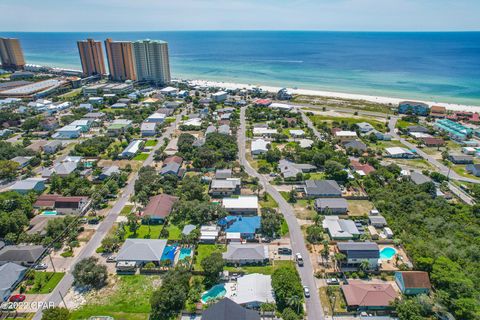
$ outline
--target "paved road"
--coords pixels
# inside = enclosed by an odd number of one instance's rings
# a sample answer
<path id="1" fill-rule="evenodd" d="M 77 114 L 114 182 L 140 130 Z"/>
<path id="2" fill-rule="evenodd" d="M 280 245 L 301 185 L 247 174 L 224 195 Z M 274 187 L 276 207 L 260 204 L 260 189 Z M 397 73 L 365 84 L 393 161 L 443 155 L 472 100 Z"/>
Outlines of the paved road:
<path id="1" fill-rule="evenodd" d="M 94 255 L 96 249 L 100 246 L 102 241 L 114 224 L 122 209 L 129 200 L 131 195 L 134 193 L 134 186 L 139 174 L 135 173 L 123 190 L 118 199 L 105 218 L 100 224 L 94 235 L 82 250 L 79 255 L 77 255 L 63 278 L 50 295 L 46 298 L 45 302 L 53 302 L 56 306 L 61 305 L 62 301 L 60 295 L 65 296 L 73 284 L 73 278 L 72 273 L 74 265 L 81 260 Z M 165 139 L 171 136 L 181 118 L 182 114 L 176 116 L 176 121 L 171 124 L 165 131 L 156 146 L 152 150 L 147 159 L 143 162 L 143 166 L 148 166 L 152 164 L 155 152 L 157 150 L 161 147 Z M 42 311 L 40 308 L 32 319 L 36 320 L 40 320 L 42 316 Z"/>
<path id="2" fill-rule="evenodd" d="M 473 183 L 480 183 L 480 180 L 475 179 L 461 176 L 455 172 L 433 157 L 433 156 L 429 155 L 413 144 L 398 135 L 395 128 L 398 117 L 392 116 L 390 120 L 388 125 L 392 136 L 397 139 L 403 144 L 407 147 L 412 150 L 416 150 L 416 153 L 424 159 L 436 167 L 439 171 L 439 172 L 452 179 L 455 180 Z"/>
<path id="3" fill-rule="evenodd" d="M 303 110 L 299 108 L 296 109 L 301 113 L 302 119 L 313 132 L 316 137 L 320 140 L 322 141 L 326 139 L 325 138 L 324 135 L 320 134 L 313 123 Z"/>
<path id="4" fill-rule="evenodd" d="M 289 229 L 291 244 L 294 254 L 300 252 L 304 260 L 304 267 L 298 267 L 302 283 L 310 288 L 311 297 L 306 299 L 307 315 L 307 320 L 320 320 L 325 318 L 319 296 L 318 291 L 313 272 L 313 269 L 309 254 L 307 250 L 302 232 L 298 223 L 292 206 L 288 204 L 278 191 L 269 183 L 265 176 L 259 174 L 256 170 L 252 168 L 246 159 L 245 150 L 245 134 L 246 130 L 245 117 L 245 106 L 241 110 L 240 122 L 241 122 L 240 128 L 237 133 L 240 165 L 244 166 L 245 170 L 250 176 L 257 177 L 263 186 L 265 191 L 272 196 L 279 205 L 280 210 L 284 216 L 288 225 Z"/>

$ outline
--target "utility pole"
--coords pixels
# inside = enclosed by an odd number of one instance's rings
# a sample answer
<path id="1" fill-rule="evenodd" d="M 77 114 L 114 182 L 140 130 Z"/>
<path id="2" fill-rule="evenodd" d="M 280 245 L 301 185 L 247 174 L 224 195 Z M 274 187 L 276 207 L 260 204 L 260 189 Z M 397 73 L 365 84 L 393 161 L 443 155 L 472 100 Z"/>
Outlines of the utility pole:
<path id="1" fill-rule="evenodd" d="M 51 256 L 50 252 L 49 251 L 48 256 L 49 258 L 53 269 L 56 274 L 56 270 Z"/>
<path id="2" fill-rule="evenodd" d="M 65 307 L 66 309 L 67 307 L 67 306 L 64 299 L 63 295 L 62 295 L 60 290 L 59 289 L 59 294 L 63 303 Z"/>

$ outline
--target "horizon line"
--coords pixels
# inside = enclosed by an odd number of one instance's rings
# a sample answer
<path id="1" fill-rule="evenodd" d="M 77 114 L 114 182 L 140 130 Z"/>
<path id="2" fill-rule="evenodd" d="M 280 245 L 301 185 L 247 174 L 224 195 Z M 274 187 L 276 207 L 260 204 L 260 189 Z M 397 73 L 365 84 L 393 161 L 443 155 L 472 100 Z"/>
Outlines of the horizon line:
<path id="1" fill-rule="evenodd" d="M 320 32 L 343 33 L 480 33 L 480 29 L 476 30 L 339 30 L 317 29 L 230 29 L 219 29 L 191 30 L 180 30 L 117 30 L 95 31 L 82 30 L 76 31 L 53 31 L 49 30 L 41 31 L 34 31 L 26 30 L 20 31 L 4 30 L 0 30 L 0 33 L 120 33 L 129 32 L 133 33 L 150 32 Z"/>

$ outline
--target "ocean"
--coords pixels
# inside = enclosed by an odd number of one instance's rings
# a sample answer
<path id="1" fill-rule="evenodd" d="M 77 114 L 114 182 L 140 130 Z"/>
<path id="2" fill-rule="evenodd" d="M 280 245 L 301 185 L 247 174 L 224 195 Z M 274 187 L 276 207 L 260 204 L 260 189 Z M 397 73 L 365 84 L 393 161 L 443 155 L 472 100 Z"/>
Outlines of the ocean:
<path id="1" fill-rule="evenodd" d="M 89 37 L 102 41 L 109 37 L 118 40 L 159 39 L 168 41 L 169 45 L 172 74 L 173 78 L 211 80 L 332 91 L 475 105 L 480 105 L 480 32 L 438 32 L 432 33 L 384 32 L 248 31 L 181 31 L 175 32 L 134 32 L 58 33 L 31 32 L 25 33 L 0 32 L 0 36 L 20 37 L 27 63 L 81 69 L 76 44 L 77 40 Z"/>

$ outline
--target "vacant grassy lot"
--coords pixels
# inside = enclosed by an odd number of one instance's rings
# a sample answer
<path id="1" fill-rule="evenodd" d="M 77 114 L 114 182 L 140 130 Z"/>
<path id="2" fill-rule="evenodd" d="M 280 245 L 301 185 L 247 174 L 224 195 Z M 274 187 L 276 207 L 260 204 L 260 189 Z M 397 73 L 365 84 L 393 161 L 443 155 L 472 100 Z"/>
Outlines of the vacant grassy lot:
<path id="1" fill-rule="evenodd" d="M 136 234 L 130 231 L 128 227 L 126 227 L 126 237 L 129 238 L 137 238 L 154 239 L 158 239 L 160 236 L 160 231 L 162 230 L 163 226 L 164 225 L 141 225 L 139 229 L 137 230 Z"/>
<path id="2" fill-rule="evenodd" d="M 367 117 L 340 117 L 328 115 L 313 115 L 309 117 L 314 124 L 318 124 L 322 122 L 334 123 L 335 122 L 342 123 L 346 123 L 350 125 L 362 122 L 368 122 L 378 130 L 385 133 L 386 129 L 385 122 L 377 120 Z"/>
<path id="3" fill-rule="evenodd" d="M 319 291 L 320 299 L 326 315 L 332 315 L 332 307 L 330 301 L 333 301 L 333 297 L 331 300 L 329 297 L 327 290 L 330 290 L 332 295 L 336 297 L 335 302 L 335 313 L 340 312 L 346 312 L 346 303 L 340 288 L 340 286 L 330 286 L 326 287 L 321 287 Z"/>
<path id="4" fill-rule="evenodd" d="M 261 266 L 246 266 L 235 268 L 237 267 L 225 267 L 224 269 L 229 271 L 232 272 L 242 272 L 248 274 L 254 273 L 258 273 L 268 275 L 272 275 L 275 270 L 280 267 L 285 266 L 293 266 L 294 268 L 294 262 L 291 260 L 274 260 L 272 264 L 271 265 Z"/>
<path id="5" fill-rule="evenodd" d="M 225 252 L 226 250 L 226 246 L 222 245 L 208 244 L 199 244 L 197 248 L 194 269 L 198 271 L 203 271 L 203 269 L 201 266 L 201 261 L 214 252 Z"/>
<path id="6" fill-rule="evenodd" d="M 264 198 L 262 197 L 259 202 L 261 207 L 264 208 L 278 208 L 278 204 L 268 193 L 266 196 L 266 200 L 262 199 Z"/>
<path id="7" fill-rule="evenodd" d="M 109 287 L 101 290 L 97 293 L 87 298 L 87 304 L 72 312 L 71 319 L 87 319 L 92 316 L 110 316 L 116 319 L 143 320 L 148 319 L 150 308 L 150 298 L 154 290 L 160 287 L 160 276 L 130 275 L 126 276 L 119 276 L 113 287 Z"/>
<path id="8" fill-rule="evenodd" d="M 146 147 L 153 147 L 157 145 L 157 140 L 147 140 L 145 144 Z"/>
<path id="9" fill-rule="evenodd" d="M 347 200 L 349 210 L 348 215 L 355 216 L 361 216 L 368 215 L 368 214 L 372 208 L 373 210 L 373 205 L 370 201 L 366 200 Z"/>
<path id="10" fill-rule="evenodd" d="M 168 240 L 180 240 L 181 238 L 181 234 L 182 230 L 177 226 L 172 224 L 170 224 L 166 227 L 169 233 Z"/>
<path id="11" fill-rule="evenodd" d="M 122 215 L 127 215 L 132 212 L 132 210 L 134 206 L 132 205 L 125 205 L 122 209 L 120 213 Z"/>
<path id="12" fill-rule="evenodd" d="M 149 154 L 148 152 L 143 152 L 139 154 L 134 157 L 133 160 L 141 161 L 145 161 L 148 158 Z"/>
<path id="13" fill-rule="evenodd" d="M 329 109 L 341 108 L 345 108 L 357 110 L 376 112 L 389 114 L 393 114 L 393 109 L 391 105 L 377 103 L 363 100 L 342 99 L 335 97 L 309 96 L 305 95 L 295 95 L 291 102 L 294 102 L 315 105 Z M 313 109 L 318 111 L 318 108 Z"/>
<path id="14" fill-rule="evenodd" d="M 34 271 L 34 282 L 33 286 L 27 289 L 26 294 L 46 294 L 51 293 L 64 276 L 64 273 L 60 272 L 54 273 L 56 272 L 52 272 Z"/>

